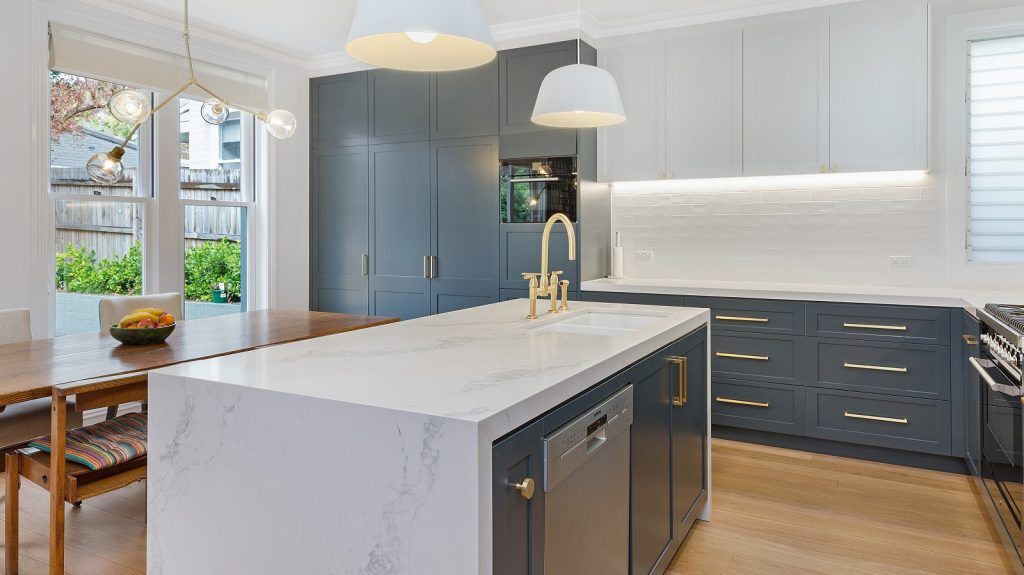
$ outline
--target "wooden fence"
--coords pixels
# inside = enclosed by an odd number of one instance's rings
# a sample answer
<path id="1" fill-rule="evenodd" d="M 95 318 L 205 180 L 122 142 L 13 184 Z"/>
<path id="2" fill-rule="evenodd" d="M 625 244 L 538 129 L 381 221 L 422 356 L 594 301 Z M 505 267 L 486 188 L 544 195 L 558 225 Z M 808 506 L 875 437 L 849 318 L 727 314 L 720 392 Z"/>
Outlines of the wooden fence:
<path id="1" fill-rule="evenodd" d="M 95 250 L 98 260 L 125 254 L 133 243 L 142 240 L 144 205 L 121 202 L 86 201 L 74 199 L 60 199 L 61 194 L 92 195 L 110 197 L 123 197 L 136 195 L 134 184 L 135 169 L 127 170 L 123 181 L 113 185 L 100 185 L 90 180 L 84 168 L 51 167 L 51 190 L 56 200 L 56 248 L 61 251 L 70 245 Z M 222 238 L 237 242 L 241 240 L 243 208 L 226 206 L 186 205 L 184 213 L 184 232 L 186 250 L 205 242 L 218 241 Z M 180 197 L 184 200 L 241 201 L 240 170 L 190 170 L 182 167 Z"/>

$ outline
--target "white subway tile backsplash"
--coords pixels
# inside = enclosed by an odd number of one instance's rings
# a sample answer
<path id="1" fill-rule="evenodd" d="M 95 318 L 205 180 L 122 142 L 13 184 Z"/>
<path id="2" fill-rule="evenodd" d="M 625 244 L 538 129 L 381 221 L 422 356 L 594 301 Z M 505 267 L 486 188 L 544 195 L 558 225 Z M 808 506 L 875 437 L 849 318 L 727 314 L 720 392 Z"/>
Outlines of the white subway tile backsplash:
<path id="1" fill-rule="evenodd" d="M 634 277 L 827 283 L 880 283 L 888 285 L 915 285 L 943 274 L 942 247 L 944 243 L 945 189 L 923 177 L 920 185 L 899 184 L 875 185 L 862 180 L 849 187 L 829 183 L 814 187 L 787 188 L 778 182 L 767 180 L 756 189 L 743 180 L 709 181 L 698 190 L 690 181 L 674 187 L 672 182 L 658 182 L 656 186 L 641 184 L 616 184 L 612 186 L 612 229 L 622 232 L 627 275 Z M 889 255 L 910 255 L 914 264 L 904 269 L 891 269 Z M 654 262 L 636 262 L 635 250 L 652 250 L 656 254 Z"/>

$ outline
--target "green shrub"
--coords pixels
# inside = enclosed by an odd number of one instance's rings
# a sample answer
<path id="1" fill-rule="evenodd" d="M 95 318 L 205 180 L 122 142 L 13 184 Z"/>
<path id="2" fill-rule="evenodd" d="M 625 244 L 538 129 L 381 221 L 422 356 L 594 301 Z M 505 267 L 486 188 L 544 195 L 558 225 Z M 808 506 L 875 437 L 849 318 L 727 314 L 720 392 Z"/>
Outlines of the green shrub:
<path id="1" fill-rule="evenodd" d="M 241 245 L 222 238 L 219 242 L 205 242 L 187 250 L 185 257 L 185 298 L 191 301 L 210 301 L 212 297 L 211 293 L 221 282 L 225 283 L 230 301 L 240 301 L 241 285 Z"/>
<path id="2" fill-rule="evenodd" d="M 65 250 L 56 254 L 56 286 L 58 290 L 77 293 L 137 295 L 142 293 L 142 260 L 141 245 L 136 241 L 126 254 L 97 261 L 95 251 L 83 247 L 67 246 Z M 241 285 L 241 247 L 239 243 L 223 239 L 216 242 L 205 242 L 186 251 L 185 258 L 185 298 L 191 301 L 211 301 L 213 291 L 222 281 L 226 286 L 230 301 L 240 301 Z"/>

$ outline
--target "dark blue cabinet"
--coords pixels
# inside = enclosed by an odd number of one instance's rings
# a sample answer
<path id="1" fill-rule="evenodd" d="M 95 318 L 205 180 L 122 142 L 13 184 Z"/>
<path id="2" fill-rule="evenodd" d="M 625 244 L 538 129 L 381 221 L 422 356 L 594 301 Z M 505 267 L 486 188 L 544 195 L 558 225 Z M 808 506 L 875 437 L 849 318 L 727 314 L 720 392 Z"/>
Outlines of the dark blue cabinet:
<path id="1" fill-rule="evenodd" d="M 490 63 L 473 69 L 433 74 L 431 76 L 431 103 L 432 107 L 430 136 L 431 140 L 498 135 L 499 101 L 498 63 L 496 59 Z"/>
<path id="2" fill-rule="evenodd" d="M 429 177 L 430 146 L 427 142 L 375 145 L 370 147 L 371 231 L 370 275 L 371 309 L 375 315 L 410 319 L 430 314 L 431 201 Z"/>
<path id="3" fill-rule="evenodd" d="M 439 313 L 496 302 L 499 294 L 498 277 L 498 196 L 495 189 L 498 169 L 497 138 L 492 136 L 431 142 L 431 185 L 433 192 L 432 212 L 434 257 L 431 276 L 431 313 Z"/>
<path id="4" fill-rule="evenodd" d="M 311 184 L 311 304 L 314 309 L 342 313 L 364 314 L 368 313 L 369 217 L 369 158 L 366 146 L 328 148 L 317 150 L 312 157 Z"/>
<path id="5" fill-rule="evenodd" d="M 430 75 L 422 73 L 380 69 L 369 72 L 369 144 L 425 141 L 429 139 L 430 127 Z"/>
<path id="6" fill-rule="evenodd" d="M 528 289 L 528 282 L 521 277 L 523 272 L 541 272 L 541 253 L 543 230 L 546 224 L 540 223 L 500 224 L 500 288 L 505 289 Z M 572 261 L 568 259 L 568 240 L 562 224 L 556 224 L 551 233 L 549 251 L 549 271 L 564 271 L 562 278 L 570 281 L 570 290 L 577 290 L 579 286 L 579 260 Z M 573 227 L 577 234 L 577 243 L 579 240 L 579 225 Z"/>
<path id="7" fill-rule="evenodd" d="M 316 148 L 362 145 L 368 144 L 368 72 L 357 72 L 349 74 L 311 80 L 310 87 L 311 111 L 311 147 Z"/>
<path id="8" fill-rule="evenodd" d="M 628 385 L 633 385 L 634 420 L 630 438 L 630 574 L 643 575 L 664 573 L 707 499 L 706 470 L 706 416 L 707 348 L 706 327 L 701 327 L 547 413 L 531 423 L 495 443 L 492 452 L 493 554 L 495 575 L 542 574 L 544 545 L 544 499 L 542 479 L 543 438 L 583 411 Z M 524 498 L 516 487 L 528 477 L 538 481 L 532 497 Z"/>

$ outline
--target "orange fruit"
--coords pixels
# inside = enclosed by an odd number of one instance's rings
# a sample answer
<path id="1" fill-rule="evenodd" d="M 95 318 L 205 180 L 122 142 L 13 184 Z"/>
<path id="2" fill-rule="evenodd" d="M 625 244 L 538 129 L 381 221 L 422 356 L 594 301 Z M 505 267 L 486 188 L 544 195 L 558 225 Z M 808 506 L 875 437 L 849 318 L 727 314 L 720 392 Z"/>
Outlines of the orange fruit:
<path id="1" fill-rule="evenodd" d="M 169 325 L 175 322 L 175 319 L 173 315 L 168 313 L 166 313 L 159 317 L 159 323 L 162 325 Z"/>

